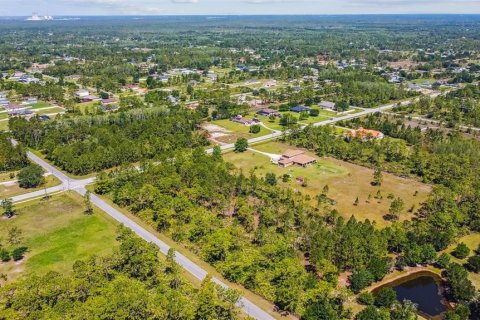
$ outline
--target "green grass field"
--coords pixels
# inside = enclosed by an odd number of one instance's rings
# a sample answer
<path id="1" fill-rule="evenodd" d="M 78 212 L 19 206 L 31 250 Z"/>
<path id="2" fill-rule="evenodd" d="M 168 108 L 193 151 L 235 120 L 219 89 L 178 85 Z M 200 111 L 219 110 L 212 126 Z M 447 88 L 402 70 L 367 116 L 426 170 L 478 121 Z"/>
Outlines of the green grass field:
<path id="1" fill-rule="evenodd" d="M 224 119 L 222 120 L 217 120 L 212 122 L 212 124 L 219 126 L 229 131 L 228 135 L 222 137 L 216 138 L 216 140 L 225 143 L 231 143 L 235 142 L 239 138 L 245 138 L 249 139 L 265 135 L 272 133 L 272 131 L 268 130 L 263 127 L 262 126 L 260 132 L 255 134 L 249 133 L 250 127 L 237 123 L 230 121 L 232 120 Z"/>
<path id="2" fill-rule="evenodd" d="M 105 255 L 111 252 L 116 243 L 115 238 L 116 222 L 102 212 L 97 210 L 90 216 L 84 214 L 83 198 L 75 193 L 65 193 L 54 196 L 47 201 L 37 200 L 25 203 L 17 206 L 17 216 L 10 219 L 3 218 L 0 224 L 0 232 L 3 242 L 7 249 L 13 248 L 6 241 L 8 230 L 16 225 L 22 232 L 20 245 L 26 245 L 29 249 L 25 258 L 19 262 L 0 263 L 0 272 L 7 275 L 9 282 L 24 275 L 36 273 L 41 274 L 50 271 L 56 271 L 62 273 L 69 272 L 75 260 L 84 259 L 92 255 Z"/>
<path id="3" fill-rule="evenodd" d="M 0 120 L 8 119 L 8 114 L 4 112 L 0 113 Z"/>
<path id="4" fill-rule="evenodd" d="M 79 103 L 75 105 L 75 110 L 79 110 L 80 112 L 84 114 L 91 113 L 96 113 L 97 109 L 100 104 L 98 101 L 91 101 L 93 102 Z"/>
<path id="5" fill-rule="evenodd" d="M 388 212 L 391 200 L 386 197 L 391 193 L 403 199 L 405 203 L 404 209 L 400 216 L 400 220 L 412 219 L 413 215 L 407 211 L 414 205 L 418 208 L 420 203 L 425 201 L 432 187 L 414 180 L 400 178 L 390 174 L 384 173 L 384 179 L 381 187 L 371 186 L 373 170 L 363 167 L 331 158 L 318 158 L 313 153 L 306 153 L 319 159 L 317 163 L 305 168 L 294 166 L 283 168 L 271 163 L 270 159 L 266 156 L 258 153 L 248 151 L 243 153 L 228 152 L 224 154 L 225 160 L 232 163 L 244 172 L 248 172 L 252 169 L 256 170 L 257 175 L 262 176 L 269 172 L 275 173 L 278 178 L 278 185 L 294 189 L 311 196 L 311 204 L 316 206 L 315 196 L 321 194 L 325 184 L 329 187 L 328 197 L 336 201 L 336 205 L 331 207 L 338 210 L 341 215 L 347 218 L 353 215 L 360 220 L 368 219 L 376 222 L 379 227 L 385 226 L 389 223 L 382 218 Z M 292 147 L 278 142 L 271 142 L 253 146 L 254 149 L 268 153 L 279 154 Z M 300 183 L 296 182 L 296 177 L 301 177 L 307 180 L 307 187 L 302 187 Z M 284 174 L 288 174 L 292 177 L 289 182 L 282 182 L 281 178 Z M 383 198 L 378 200 L 374 198 L 379 189 Z M 358 196 L 359 200 L 358 206 L 353 204 Z M 417 196 L 413 194 L 418 191 Z"/>
<path id="6" fill-rule="evenodd" d="M 306 125 L 324 121 L 333 118 L 338 117 L 338 115 L 334 112 L 329 111 L 325 110 L 320 110 L 320 112 L 318 116 L 314 117 L 308 117 L 307 119 L 299 121 L 300 124 L 302 124 Z M 269 117 L 265 117 L 258 115 L 256 116 L 268 127 L 274 130 L 282 131 L 285 127 L 281 125 L 280 124 L 280 120 L 281 119 L 277 118 L 272 122 L 267 118 Z M 287 113 L 289 113 L 293 114 L 296 118 L 299 118 L 299 114 L 292 112 L 287 112 L 289 111 L 285 112 L 279 112 L 283 115 Z"/>
<path id="7" fill-rule="evenodd" d="M 8 121 L 0 121 L 0 131 L 7 131 L 9 130 Z"/>
<path id="8" fill-rule="evenodd" d="M 51 107 L 51 105 L 47 103 L 42 101 L 38 101 L 38 102 L 29 106 L 33 109 L 38 109 Z"/>
<path id="9" fill-rule="evenodd" d="M 415 84 L 421 84 L 425 82 L 429 82 L 433 83 L 437 80 L 434 78 L 421 78 L 417 79 L 410 81 Z"/>
<path id="10" fill-rule="evenodd" d="M 37 109 L 36 108 L 35 113 L 39 115 L 48 114 L 53 114 L 65 112 L 65 109 L 58 107 L 53 107 L 55 108 L 41 109 Z"/>
<path id="11" fill-rule="evenodd" d="M 0 182 L 3 182 L 12 180 L 11 174 L 15 175 L 19 172 L 17 171 L 13 171 L 9 172 L 4 172 L 0 173 Z"/>

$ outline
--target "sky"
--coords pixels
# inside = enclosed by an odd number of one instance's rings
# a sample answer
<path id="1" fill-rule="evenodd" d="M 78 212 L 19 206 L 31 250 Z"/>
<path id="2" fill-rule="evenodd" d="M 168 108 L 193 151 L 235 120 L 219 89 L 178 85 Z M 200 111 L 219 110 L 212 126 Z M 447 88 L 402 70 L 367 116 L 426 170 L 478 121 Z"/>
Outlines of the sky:
<path id="1" fill-rule="evenodd" d="M 0 16 L 28 16 L 35 12 L 41 15 L 50 15 L 54 16 L 67 15 L 75 16 L 84 15 L 213 15 L 288 14 L 385 14 L 392 13 L 397 14 L 420 13 L 480 13 L 480 0 L 0 0 Z"/>

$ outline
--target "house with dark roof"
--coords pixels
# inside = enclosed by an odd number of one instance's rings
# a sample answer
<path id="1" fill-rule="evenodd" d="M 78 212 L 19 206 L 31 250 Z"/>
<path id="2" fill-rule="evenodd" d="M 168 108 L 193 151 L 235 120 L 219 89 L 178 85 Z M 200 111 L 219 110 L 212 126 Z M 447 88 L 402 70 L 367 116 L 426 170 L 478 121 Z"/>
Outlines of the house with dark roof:
<path id="1" fill-rule="evenodd" d="M 265 109 L 261 109 L 256 113 L 262 116 L 268 117 L 272 115 L 276 117 L 281 117 L 281 114 L 276 110 L 267 108 Z"/>
<path id="2" fill-rule="evenodd" d="M 305 106 L 302 106 L 298 105 L 300 106 L 295 106 L 290 109 L 293 112 L 299 113 L 304 112 L 309 112 L 310 110 L 310 108 Z"/>
<path id="3" fill-rule="evenodd" d="M 335 103 L 334 102 L 326 101 L 321 101 L 319 104 L 319 105 L 322 109 L 329 110 L 336 110 L 335 105 Z"/>
<path id="4" fill-rule="evenodd" d="M 113 98 L 109 98 L 107 99 L 102 99 L 101 103 L 103 104 L 101 105 L 109 105 L 118 103 L 117 99 Z"/>

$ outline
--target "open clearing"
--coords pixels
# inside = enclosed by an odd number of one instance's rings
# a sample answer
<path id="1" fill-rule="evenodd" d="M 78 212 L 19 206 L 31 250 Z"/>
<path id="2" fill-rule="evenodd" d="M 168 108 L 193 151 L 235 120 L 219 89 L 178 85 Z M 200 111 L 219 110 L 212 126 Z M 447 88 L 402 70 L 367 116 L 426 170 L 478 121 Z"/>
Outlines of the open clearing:
<path id="1" fill-rule="evenodd" d="M 408 210 L 414 205 L 417 209 L 420 203 L 424 202 L 431 190 L 431 186 L 413 180 L 401 178 L 390 174 L 385 173 L 381 187 L 371 186 L 373 170 L 367 168 L 331 158 L 320 158 L 309 152 L 307 154 L 318 159 L 317 163 L 305 168 L 294 166 L 283 168 L 271 163 L 269 157 L 250 151 L 242 153 L 229 152 L 224 154 L 225 160 L 234 164 L 237 168 L 242 169 L 244 173 L 248 173 L 251 169 L 255 169 L 258 175 L 263 176 L 269 172 L 276 173 L 279 186 L 289 187 L 311 196 L 311 204 L 316 206 L 317 202 L 315 196 L 320 195 L 325 185 L 329 187 L 328 197 L 336 201 L 336 204 L 330 207 L 337 209 L 341 215 L 348 219 L 352 214 L 359 220 L 367 219 L 377 222 L 378 227 L 384 227 L 389 223 L 382 217 L 388 212 L 391 200 L 386 197 L 391 193 L 403 199 L 405 204 L 404 209 L 400 215 L 400 220 L 405 220 L 414 217 Z M 278 142 L 270 142 L 253 146 L 255 150 L 276 154 L 282 154 L 285 150 L 294 148 Z M 296 180 L 297 176 L 307 180 L 307 186 L 303 187 Z M 289 182 L 282 182 L 281 176 L 288 174 L 292 176 Z M 383 199 L 374 199 L 379 189 Z M 353 205 L 358 196 L 359 202 L 357 206 Z"/>
<path id="2" fill-rule="evenodd" d="M 215 125 L 213 127 L 214 129 L 209 130 L 210 135 L 217 141 L 221 143 L 233 143 L 239 138 L 243 138 L 250 139 L 258 137 L 272 133 L 271 131 L 266 129 L 267 128 L 262 127 L 259 133 L 255 134 L 249 133 L 250 127 L 242 124 L 236 123 L 227 119 L 219 120 L 213 121 L 210 125 L 206 125 L 207 128 L 212 128 L 211 124 Z"/>
<path id="3" fill-rule="evenodd" d="M 6 120 L 1 120 L 0 123 L 0 131 L 7 131 L 9 130 L 8 121 Z"/>
<path id="4" fill-rule="evenodd" d="M 3 242 L 7 249 L 13 248 L 6 241 L 8 230 L 12 227 L 16 226 L 22 231 L 21 242 L 18 246 L 26 246 L 30 249 L 23 260 L 19 262 L 0 263 L 0 272 L 7 275 L 9 282 L 25 274 L 42 274 L 49 271 L 56 271 L 62 273 L 70 271 L 74 262 L 92 255 L 104 255 L 110 253 L 116 244 L 115 238 L 116 222 L 99 210 L 95 210 L 93 215 L 89 216 L 84 214 L 83 198 L 74 193 L 65 193 L 54 196 L 47 201 L 37 200 L 25 203 L 17 206 L 17 216 L 11 219 L 1 218 L 0 223 L 0 232 Z"/>

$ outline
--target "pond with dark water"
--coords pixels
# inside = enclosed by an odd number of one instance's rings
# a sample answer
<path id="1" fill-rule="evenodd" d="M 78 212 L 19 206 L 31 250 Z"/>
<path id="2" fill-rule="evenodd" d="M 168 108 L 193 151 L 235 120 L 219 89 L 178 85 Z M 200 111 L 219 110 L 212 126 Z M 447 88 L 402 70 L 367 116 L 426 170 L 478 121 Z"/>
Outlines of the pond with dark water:
<path id="1" fill-rule="evenodd" d="M 409 300 L 416 304 L 419 314 L 428 319 L 442 319 L 442 316 L 448 309 L 443 293 L 442 279 L 437 275 L 430 272 L 420 272 L 402 278 L 387 284 L 375 290 L 373 293 L 378 293 L 379 290 L 386 287 L 391 287 L 397 294 L 398 301 Z"/>

